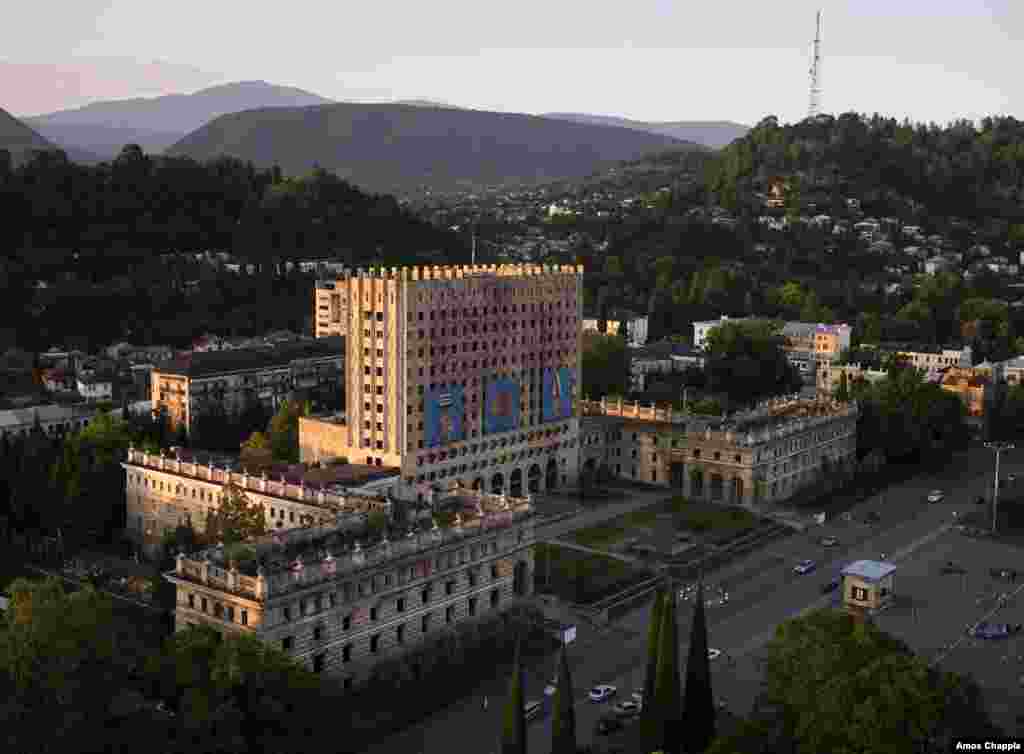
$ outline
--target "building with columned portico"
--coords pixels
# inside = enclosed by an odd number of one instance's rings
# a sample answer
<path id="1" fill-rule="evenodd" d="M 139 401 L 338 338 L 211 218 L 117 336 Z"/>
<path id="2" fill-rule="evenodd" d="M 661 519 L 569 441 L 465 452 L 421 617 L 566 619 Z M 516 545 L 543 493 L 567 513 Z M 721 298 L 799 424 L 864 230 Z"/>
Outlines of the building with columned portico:
<path id="1" fill-rule="evenodd" d="M 838 468 L 851 468 L 856 458 L 856 428 L 858 409 L 855 403 L 841 403 L 830 398 L 808 399 L 789 397 L 768 400 L 754 409 L 724 417 L 698 416 L 685 412 L 617 400 L 581 403 L 581 463 L 584 474 L 598 474 L 669 487 L 692 499 L 741 505 L 783 501 Z"/>

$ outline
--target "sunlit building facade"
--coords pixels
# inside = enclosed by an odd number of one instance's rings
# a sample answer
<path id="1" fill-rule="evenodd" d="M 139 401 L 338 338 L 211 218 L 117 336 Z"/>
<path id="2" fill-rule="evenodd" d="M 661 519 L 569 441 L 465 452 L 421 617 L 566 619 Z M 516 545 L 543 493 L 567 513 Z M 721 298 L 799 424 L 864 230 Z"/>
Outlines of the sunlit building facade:
<path id="1" fill-rule="evenodd" d="M 578 473 L 578 420 L 575 404 L 579 389 L 581 312 L 583 270 L 581 266 L 483 265 L 356 270 L 334 281 L 318 283 L 314 295 L 317 335 L 346 335 L 346 412 L 341 416 L 304 418 L 300 423 L 300 455 L 304 462 L 343 458 L 351 463 L 399 469 L 404 489 L 424 499 L 457 486 L 517 497 L 574 482 Z"/>

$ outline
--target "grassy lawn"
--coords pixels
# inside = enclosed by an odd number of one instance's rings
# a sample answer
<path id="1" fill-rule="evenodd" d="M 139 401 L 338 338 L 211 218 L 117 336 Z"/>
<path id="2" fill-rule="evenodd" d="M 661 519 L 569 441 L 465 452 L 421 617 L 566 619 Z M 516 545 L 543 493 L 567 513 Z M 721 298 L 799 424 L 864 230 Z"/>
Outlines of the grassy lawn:
<path id="1" fill-rule="evenodd" d="M 674 528 L 705 535 L 714 540 L 728 539 L 755 528 L 759 523 L 759 519 L 746 510 L 713 503 L 691 501 L 679 496 L 637 511 L 630 512 L 604 523 L 578 530 L 569 535 L 572 541 L 581 545 L 598 549 L 606 549 L 626 538 L 641 533 L 639 529 L 655 526 L 659 515 L 672 514 Z"/>
<path id="2" fill-rule="evenodd" d="M 536 546 L 536 558 L 535 577 L 537 591 L 553 593 L 561 599 L 580 604 L 589 604 L 622 590 L 649 577 L 649 573 L 615 559 L 545 543 L 541 543 Z"/>

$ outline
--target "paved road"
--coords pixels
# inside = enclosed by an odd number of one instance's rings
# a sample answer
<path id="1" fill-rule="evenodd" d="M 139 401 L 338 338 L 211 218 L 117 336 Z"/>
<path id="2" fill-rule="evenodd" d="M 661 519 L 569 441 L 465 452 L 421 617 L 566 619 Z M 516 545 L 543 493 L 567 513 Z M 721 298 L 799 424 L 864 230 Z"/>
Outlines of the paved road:
<path id="1" fill-rule="evenodd" d="M 860 505 L 855 513 L 860 516 L 871 509 L 880 513 L 883 522 L 875 526 L 836 520 L 773 544 L 766 550 L 756 551 L 712 575 L 709 581 L 726 585 L 730 593 L 729 605 L 709 610 L 710 644 L 736 657 L 733 666 L 719 658 L 713 669 L 716 696 L 725 697 L 734 711 L 745 714 L 757 691 L 756 655 L 778 623 L 806 609 L 826 605 L 832 597 L 822 596 L 821 588 L 845 563 L 862 558 L 911 559 L 917 548 L 926 547 L 953 522 L 953 511 L 963 512 L 975 507 L 968 502 L 991 486 L 993 460 L 990 451 L 975 449 L 960 455 L 942 471 L 906 483 Z M 642 606 L 609 627 L 597 628 L 581 625 L 572 652 L 573 681 L 578 690 L 577 729 L 581 744 L 591 741 L 596 720 L 608 711 L 608 705 L 594 705 L 585 700 L 586 689 L 597 683 L 609 682 L 618 685 L 624 695 L 641 684 L 649 606 Z M 439 752 L 449 750 L 452 741 L 460 741 L 462 748 L 483 753 L 496 750 L 507 678 L 482 682 L 477 695 L 461 701 L 422 724 L 398 734 L 370 749 L 370 754 L 390 752 Z M 530 752 L 547 753 L 550 746 L 550 717 L 543 717 L 530 725 Z M 544 679 L 553 669 L 538 668 L 527 674 L 527 698 L 541 698 Z M 819 564 L 818 572 L 801 578 L 792 573 L 792 565 L 804 558 L 815 558 Z M 692 608 L 686 603 L 679 609 L 684 658 Z M 1001 462 L 1007 473 L 1024 473 L 1024 453 L 1020 460 L 1006 454 Z M 570 530 L 608 517 L 603 507 L 592 520 L 559 522 L 555 527 Z M 923 502 L 929 490 L 937 488 L 946 491 L 946 501 L 935 506 Z M 650 500 L 618 506 L 613 515 L 651 503 L 660 496 L 653 492 Z M 818 541 L 826 535 L 840 538 L 839 547 L 823 548 Z M 488 710 L 482 709 L 483 696 L 489 696 Z M 541 536 L 552 537 L 560 534 L 545 532 Z"/>

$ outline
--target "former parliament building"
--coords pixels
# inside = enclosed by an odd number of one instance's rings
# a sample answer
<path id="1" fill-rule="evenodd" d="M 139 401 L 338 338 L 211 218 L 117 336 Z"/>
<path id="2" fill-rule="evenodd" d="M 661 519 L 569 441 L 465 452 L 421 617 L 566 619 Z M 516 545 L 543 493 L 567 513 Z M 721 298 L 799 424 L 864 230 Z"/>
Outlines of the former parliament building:
<path id="1" fill-rule="evenodd" d="M 516 497 L 573 482 L 578 474 L 578 418 L 575 411 L 581 361 L 580 342 L 583 268 L 578 266 L 484 265 L 472 266 L 395 268 L 358 271 L 317 285 L 313 302 L 317 336 L 345 336 L 346 408 L 344 415 L 303 419 L 300 426 L 300 449 L 303 462 L 338 458 L 368 466 L 398 469 L 404 488 L 425 497 L 458 485 Z"/>

